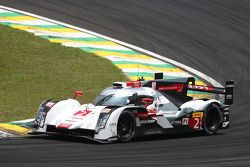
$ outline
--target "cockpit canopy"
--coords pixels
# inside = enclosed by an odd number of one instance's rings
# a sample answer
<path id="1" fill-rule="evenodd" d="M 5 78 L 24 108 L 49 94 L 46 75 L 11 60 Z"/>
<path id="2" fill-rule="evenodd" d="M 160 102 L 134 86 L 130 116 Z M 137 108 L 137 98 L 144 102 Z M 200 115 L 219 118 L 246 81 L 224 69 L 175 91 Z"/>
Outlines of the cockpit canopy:
<path id="1" fill-rule="evenodd" d="M 168 111 L 177 111 L 178 107 L 173 103 L 163 94 L 158 91 L 151 88 L 145 87 L 141 87 L 139 88 L 123 88 L 119 89 L 113 88 L 108 88 L 104 89 L 96 99 L 94 103 L 94 105 L 110 106 L 120 106 L 129 105 L 140 106 L 144 107 L 147 105 L 151 105 L 151 104 L 157 108 L 157 110 Z M 149 101 L 145 103 L 145 99 L 150 100 L 150 104 Z"/>
<path id="2" fill-rule="evenodd" d="M 128 88 L 118 89 L 108 88 L 103 91 L 100 94 L 96 99 L 94 103 L 95 105 L 99 105 L 112 106 L 116 105 L 120 106 L 132 104 L 130 105 L 143 105 L 141 98 L 145 98 L 145 97 L 154 99 L 154 97 L 156 94 L 155 90 L 154 90 L 150 88 Z"/>

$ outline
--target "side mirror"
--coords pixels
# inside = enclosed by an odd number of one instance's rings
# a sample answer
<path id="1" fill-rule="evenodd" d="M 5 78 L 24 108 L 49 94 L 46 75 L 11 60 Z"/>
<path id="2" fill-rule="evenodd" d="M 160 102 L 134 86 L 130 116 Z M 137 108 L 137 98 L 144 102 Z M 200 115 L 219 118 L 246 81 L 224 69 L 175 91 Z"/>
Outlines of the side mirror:
<path id="1" fill-rule="evenodd" d="M 84 96 L 83 91 L 77 90 L 79 91 L 74 91 L 74 94 L 73 99 L 75 99 L 79 96 L 83 96 L 83 94 Z"/>
<path id="2" fill-rule="evenodd" d="M 145 103 L 145 108 L 150 104 L 152 104 L 154 100 L 151 98 L 143 98 L 142 101 L 143 102 Z"/>

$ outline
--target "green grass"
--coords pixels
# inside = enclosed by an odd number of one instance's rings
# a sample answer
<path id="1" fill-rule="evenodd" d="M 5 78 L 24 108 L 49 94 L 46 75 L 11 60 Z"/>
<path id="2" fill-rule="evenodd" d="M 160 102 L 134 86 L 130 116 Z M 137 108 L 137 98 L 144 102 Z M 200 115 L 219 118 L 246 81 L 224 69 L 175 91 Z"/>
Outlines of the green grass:
<path id="1" fill-rule="evenodd" d="M 83 90 L 85 95 L 78 100 L 82 103 L 91 102 L 99 92 L 104 88 L 111 85 L 113 81 L 123 81 L 127 79 L 118 68 L 115 67 L 110 61 L 82 51 L 76 48 L 70 48 L 64 47 L 59 44 L 51 43 L 46 40 L 24 31 L 14 29 L 7 26 L 0 25 L 0 122 L 4 122 L 30 118 L 34 117 L 38 106 L 42 101 L 50 98 L 57 99 L 71 98 L 74 90 Z"/>

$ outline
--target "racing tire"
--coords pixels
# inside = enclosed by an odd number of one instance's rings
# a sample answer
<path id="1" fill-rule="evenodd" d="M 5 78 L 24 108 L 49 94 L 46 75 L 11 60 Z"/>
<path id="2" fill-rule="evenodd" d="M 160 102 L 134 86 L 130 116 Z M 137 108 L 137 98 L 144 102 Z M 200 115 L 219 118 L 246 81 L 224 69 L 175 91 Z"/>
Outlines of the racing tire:
<path id="1" fill-rule="evenodd" d="M 213 104 L 209 104 L 204 113 L 203 123 L 204 133 L 207 135 L 211 135 L 216 134 L 219 128 L 220 128 L 221 122 L 221 113 L 219 108 L 217 104 L 211 103 Z"/>
<path id="2" fill-rule="evenodd" d="M 135 136 L 136 122 L 135 116 L 133 112 L 125 110 L 120 114 L 117 125 L 117 133 L 118 141 L 121 142 L 127 142 L 129 141 Z"/>

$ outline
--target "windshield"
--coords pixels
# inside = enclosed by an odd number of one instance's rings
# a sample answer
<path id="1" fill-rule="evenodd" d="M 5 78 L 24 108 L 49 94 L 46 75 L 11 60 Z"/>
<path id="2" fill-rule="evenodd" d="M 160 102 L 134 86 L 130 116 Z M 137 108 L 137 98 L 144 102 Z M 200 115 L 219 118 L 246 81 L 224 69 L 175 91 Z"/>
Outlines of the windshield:
<path id="1" fill-rule="evenodd" d="M 97 100 L 95 105 L 105 105 L 110 106 L 121 105 L 125 105 L 129 103 L 130 102 L 129 100 L 129 96 L 117 96 L 116 94 L 112 94 L 110 95 L 98 97 L 98 102 Z"/>
<path id="2" fill-rule="evenodd" d="M 138 97 L 137 93 L 141 91 L 142 93 L 143 91 L 144 90 L 137 88 L 125 88 L 123 89 L 114 89 L 116 90 L 109 89 L 108 91 L 106 90 L 102 92 L 101 93 L 96 99 L 94 103 L 96 105 L 114 106 L 121 106 L 130 104 L 134 104 L 135 105 L 137 101 L 137 97 Z"/>

